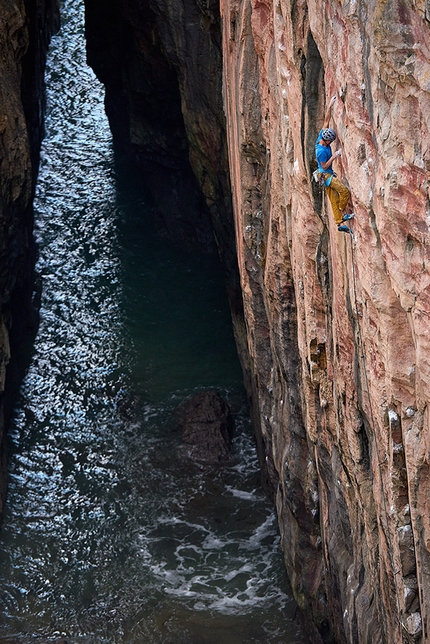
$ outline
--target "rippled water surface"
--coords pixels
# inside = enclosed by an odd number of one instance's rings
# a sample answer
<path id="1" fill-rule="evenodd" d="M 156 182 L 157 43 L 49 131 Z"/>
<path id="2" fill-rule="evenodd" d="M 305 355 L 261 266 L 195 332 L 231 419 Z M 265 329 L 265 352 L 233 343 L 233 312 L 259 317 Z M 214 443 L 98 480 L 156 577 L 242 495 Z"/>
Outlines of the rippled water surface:
<path id="1" fill-rule="evenodd" d="M 40 330 L 11 433 L 9 502 L 0 545 L 1 594 L 0 641 L 10 643 L 45 642 L 143 644 L 293 644 L 302 641 L 290 618 L 294 609 L 288 594 L 274 515 L 259 487 L 256 458 L 243 405 L 243 394 L 219 265 L 212 259 L 189 256 L 161 241 L 151 227 L 150 213 L 140 192 L 114 161 L 110 132 L 103 110 L 103 90 L 85 63 L 82 3 L 70 0 L 63 7 L 63 28 L 53 42 L 48 67 L 48 117 L 36 203 L 37 219 L 36 232 L 40 247 L 39 270 L 44 280 Z M 233 463 L 224 467 L 204 468 L 189 461 L 182 450 L 173 419 L 176 405 L 198 388 L 215 386 L 227 397 L 237 416 Z"/>

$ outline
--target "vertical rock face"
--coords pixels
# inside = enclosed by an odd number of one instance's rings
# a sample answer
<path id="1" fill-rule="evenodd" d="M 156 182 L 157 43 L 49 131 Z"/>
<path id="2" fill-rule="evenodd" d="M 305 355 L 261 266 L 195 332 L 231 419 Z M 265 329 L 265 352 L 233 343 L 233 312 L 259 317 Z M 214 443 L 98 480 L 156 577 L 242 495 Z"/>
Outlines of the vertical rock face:
<path id="1" fill-rule="evenodd" d="M 0 15 L 0 48 L 2 55 L 0 70 L 0 313 L 0 481 L 0 517 L 3 510 L 6 486 L 4 436 L 11 400 L 22 372 L 26 343 L 34 330 L 36 322 L 31 300 L 33 287 L 32 276 L 35 252 L 32 237 L 32 224 L 33 220 L 31 204 L 34 188 L 40 142 L 43 134 L 43 71 L 48 40 L 58 22 L 58 11 L 55 0 L 32 0 L 27 2 L 3 0 Z"/>
<path id="2" fill-rule="evenodd" d="M 193 118 L 193 111 L 183 114 L 180 95 L 187 91 L 184 78 L 179 78 L 179 55 L 189 59 L 197 53 L 192 50 L 192 43 L 185 44 L 184 8 L 179 12 L 167 3 L 159 2 L 136 3 L 128 0 L 106 3 L 102 0 L 86 0 L 86 26 L 88 61 L 106 87 L 106 108 L 117 147 L 135 160 L 153 194 L 159 216 L 167 233 L 185 243 L 190 243 L 208 249 L 213 242 L 206 206 L 189 161 L 190 151 L 194 145 L 188 143 L 185 127 L 186 118 Z M 200 41 L 210 44 L 210 35 L 198 32 Z M 194 82 L 194 93 L 200 98 L 199 82 Z M 214 136 L 220 128 L 215 123 Z M 186 103 L 191 104 L 194 99 L 193 95 Z M 188 65 L 184 59 L 183 68 Z"/>
<path id="3" fill-rule="evenodd" d="M 106 107 L 117 146 L 133 157 L 142 171 L 141 176 L 149 184 L 166 229 L 172 235 L 179 236 L 184 243 L 209 247 L 213 238 L 208 211 L 219 219 L 219 212 L 231 211 L 230 191 L 228 182 L 225 122 L 222 107 L 222 89 L 219 11 L 216 2 L 205 3 L 204 7 L 190 1 L 156 0 L 137 4 L 131 0 L 106 3 L 101 0 L 86 0 L 86 24 L 88 59 L 106 88 Z"/>
<path id="4" fill-rule="evenodd" d="M 430 18 L 428 4 L 403 2 L 336 2 L 272 0 L 221 0 L 223 25 L 224 87 L 238 252 L 254 384 L 259 406 L 263 454 L 275 492 L 287 566 L 300 607 L 312 611 L 323 641 L 372 642 L 428 641 L 430 634 L 429 406 L 429 220 Z M 329 206 L 311 184 L 315 142 L 329 97 L 337 93 L 331 126 L 338 132 L 344 153 L 336 169 L 351 188 L 355 214 L 354 238 L 337 232 Z"/>

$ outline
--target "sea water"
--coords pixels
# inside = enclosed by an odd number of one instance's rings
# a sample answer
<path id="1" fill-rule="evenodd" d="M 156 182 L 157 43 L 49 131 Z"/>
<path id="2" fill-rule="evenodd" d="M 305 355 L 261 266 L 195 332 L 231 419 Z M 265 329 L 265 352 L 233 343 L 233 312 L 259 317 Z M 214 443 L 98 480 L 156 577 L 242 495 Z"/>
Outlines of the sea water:
<path id="1" fill-rule="evenodd" d="M 85 63 L 83 1 L 69 0 L 62 4 L 62 31 L 53 39 L 47 67 L 48 109 L 35 206 L 39 257 L 37 269 L 43 284 L 40 328 L 10 433 L 8 504 L 0 541 L 0 643 L 58 642 L 98 644 L 296 644 L 303 641 L 293 621 L 294 608 L 285 574 L 274 512 L 262 491 L 220 266 L 215 258 L 194 256 L 158 237 L 144 191 L 115 158 L 103 105 L 103 89 Z M 175 420 L 176 407 L 195 391 L 215 387 L 230 402 L 236 421 L 232 462 L 221 467 L 193 463 L 183 449 Z"/>

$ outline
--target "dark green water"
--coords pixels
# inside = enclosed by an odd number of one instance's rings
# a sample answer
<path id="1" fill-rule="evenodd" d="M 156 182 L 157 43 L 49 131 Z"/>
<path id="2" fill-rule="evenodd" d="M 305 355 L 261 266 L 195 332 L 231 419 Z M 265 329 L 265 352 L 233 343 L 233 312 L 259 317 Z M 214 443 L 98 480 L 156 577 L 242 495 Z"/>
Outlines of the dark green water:
<path id="1" fill-rule="evenodd" d="M 36 232 L 40 247 L 39 270 L 43 279 L 41 322 L 30 369 L 24 384 L 11 433 L 9 502 L 0 542 L 1 598 L 0 643 L 57 642 L 63 636 L 70 644 L 97 644 L 298 644 L 302 640 L 291 620 L 294 609 L 286 581 L 273 510 L 259 488 L 256 455 L 251 437 L 220 268 L 215 259 L 194 257 L 160 239 L 151 225 L 151 214 L 142 194 L 123 169 L 115 166 L 110 133 L 103 110 L 103 90 L 85 64 L 82 3 L 69 0 L 63 6 L 63 28 L 52 44 L 48 67 L 48 117 L 36 203 Z M 183 450 L 174 422 L 174 410 L 185 397 L 203 387 L 217 387 L 231 403 L 237 418 L 233 462 L 229 466 L 204 468 L 191 462 Z"/>

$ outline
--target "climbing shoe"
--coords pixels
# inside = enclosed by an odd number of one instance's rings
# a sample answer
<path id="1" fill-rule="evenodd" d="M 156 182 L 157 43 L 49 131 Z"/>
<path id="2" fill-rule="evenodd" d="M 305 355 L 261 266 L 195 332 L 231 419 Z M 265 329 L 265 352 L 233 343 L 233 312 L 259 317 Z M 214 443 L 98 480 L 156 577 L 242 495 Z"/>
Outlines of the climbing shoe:
<path id="1" fill-rule="evenodd" d="M 353 219 L 355 217 L 354 213 L 347 213 L 343 215 L 342 220 L 343 221 L 347 221 Z"/>
<path id="2" fill-rule="evenodd" d="M 345 232 L 349 233 L 350 231 L 349 227 L 345 225 L 340 225 L 342 224 L 338 225 L 338 231 L 341 232 Z"/>

